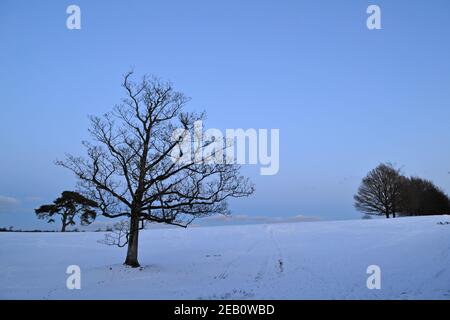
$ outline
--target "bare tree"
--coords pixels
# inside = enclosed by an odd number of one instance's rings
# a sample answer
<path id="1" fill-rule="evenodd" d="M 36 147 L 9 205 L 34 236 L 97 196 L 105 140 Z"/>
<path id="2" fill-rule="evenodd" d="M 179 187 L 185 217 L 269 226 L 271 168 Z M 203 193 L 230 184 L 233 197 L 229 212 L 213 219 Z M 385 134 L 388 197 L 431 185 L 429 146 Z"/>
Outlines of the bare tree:
<path id="1" fill-rule="evenodd" d="M 129 221 L 127 220 L 123 220 L 114 224 L 114 225 L 109 233 L 106 233 L 104 239 L 97 242 L 111 246 L 113 246 L 124 247 L 128 242 L 129 232 L 130 228 Z"/>
<path id="2" fill-rule="evenodd" d="M 181 146 L 191 134 L 196 134 L 195 122 L 204 118 L 203 114 L 181 112 L 188 100 L 182 93 L 175 91 L 170 83 L 163 82 L 154 77 L 144 77 L 138 84 L 130 80 L 133 72 L 129 72 L 124 76 L 123 85 L 127 97 L 110 112 L 101 117 L 90 116 L 91 123 L 90 132 L 94 143 L 83 142 L 87 150 L 87 158 L 67 155 L 66 160 L 56 163 L 73 171 L 79 180 L 79 187 L 82 192 L 98 203 L 103 215 L 110 218 L 129 217 L 129 229 L 125 240 L 128 247 L 125 264 L 134 267 L 138 267 L 138 235 L 145 221 L 169 224 L 186 227 L 196 218 L 217 213 L 229 214 L 226 199 L 232 197 L 244 197 L 253 193 L 254 189 L 253 185 L 239 173 L 239 166 L 233 164 L 199 161 L 194 157 L 186 157 Z M 213 141 L 205 141 L 195 147 L 195 152 L 210 145 Z M 183 134 L 174 139 L 173 133 L 179 128 L 183 128 Z"/>
<path id="3" fill-rule="evenodd" d="M 355 203 L 355 208 L 360 211 L 370 214 L 380 215 L 384 214 L 388 219 L 391 215 L 395 218 L 396 214 L 400 208 L 400 196 L 401 176 L 399 170 L 394 168 L 391 164 L 387 163 L 388 164 L 381 164 L 369 172 L 367 176 L 363 179 L 357 193 L 354 197 Z"/>

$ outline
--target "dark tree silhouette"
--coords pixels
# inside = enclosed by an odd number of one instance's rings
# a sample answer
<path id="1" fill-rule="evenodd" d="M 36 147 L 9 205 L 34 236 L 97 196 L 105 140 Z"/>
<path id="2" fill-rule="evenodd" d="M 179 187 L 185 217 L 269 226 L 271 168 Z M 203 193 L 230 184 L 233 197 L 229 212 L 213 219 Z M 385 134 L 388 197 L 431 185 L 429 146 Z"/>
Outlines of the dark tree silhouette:
<path id="1" fill-rule="evenodd" d="M 127 254 L 125 264 L 134 267 L 139 266 L 138 257 L 138 237 L 145 221 L 169 224 L 186 227 L 196 218 L 217 213 L 225 214 L 229 213 L 226 200 L 230 197 L 243 197 L 252 194 L 255 188 L 247 179 L 239 175 L 239 166 L 225 163 L 207 163 L 184 157 L 181 145 L 191 135 L 196 135 L 194 122 L 203 119 L 203 115 L 181 112 L 188 100 L 182 93 L 175 91 L 170 83 L 165 83 L 154 77 L 145 77 L 139 83 L 131 82 L 132 71 L 124 76 L 123 86 L 127 97 L 111 112 L 101 117 L 91 117 L 91 126 L 90 130 L 94 143 L 84 143 L 87 149 L 87 158 L 67 156 L 66 160 L 57 163 L 73 171 L 79 180 L 80 189 L 88 197 L 98 202 L 103 215 L 112 218 L 125 216 L 129 218 L 129 229 L 125 237 L 127 245 Z M 173 134 L 176 128 L 183 128 L 183 135 L 173 140 Z M 194 152 L 209 145 L 213 141 L 205 141 L 196 146 Z"/>
<path id="2" fill-rule="evenodd" d="M 388 219 L 391 214 L 394 218 L 400 207 L 400 192 L 401 176 L 398 169 L 395 169 L 391 164 L 387 163 L 388 164 L 381 164 L 369 172 L 367 176 L 363 179 L 357 193 L 354 197 L 356 209 L 365 213 L 376 215 L 385 215 Z"/>
<path id="3" fill-rule="evenodd" d="M 449 214 L 450 212 L 450 201 L 447 195 L 431 181 L 417 177 L 412 177 L 406 178 L 406 177 L 402 179 L 401 188 L 401 204 L 400 211 L 401 215 L 409 216 Z"/>
<path id="4" fill-rule="evenodd" d="M 76 224 L 75 219 L 78 216 L 82 225 L 87 225 L 91 223 L 95 220 L 96 214 L 95 210 L 98 206 L 96 202 L 91 200 L 76 192 L 69 191 L 65 191 L 51 204 L 43 205 L 37 209 L 34 210 L 39 219 L 45 219 L 50 223 L 55 222 L 55 215 L 60 215 L 62 224 L 61 232 L 65 232 L 67 226 L 74 225 Z"/>

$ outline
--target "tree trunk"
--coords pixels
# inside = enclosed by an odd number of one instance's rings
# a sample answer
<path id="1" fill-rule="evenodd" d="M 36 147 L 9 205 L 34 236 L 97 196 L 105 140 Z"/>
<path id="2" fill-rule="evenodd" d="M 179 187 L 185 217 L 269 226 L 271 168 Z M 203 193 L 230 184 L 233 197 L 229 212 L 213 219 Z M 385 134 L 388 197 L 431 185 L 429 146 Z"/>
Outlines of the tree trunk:
<path id="1" fill-rule="evenodd" d="M 395 212 L 393 212 L 393 218 L 397 217 L 396 216 Z"/>
<path id="2" fill-rule="evenodd" d="M 66 225 L 67 215 L 65 214 L 63 214 L 62 221 L 62 225 L 61 232 L 65 232 L 66 230 Z"/>
<path id="3" fill-rule="evenodd" d="M 139 220 L 137 214 L 132 213 L 130 220 L 130 226 L 127 253 L 126 259 L 124 264 L 130 266 L 134 268 L 139 267 L 140 265 L 137 258 L 138 256 L 138 246 L 139 224 Z"/>
<path id="4" fill-rule="evenodd" d="M 385 212 L 386 218 L 389 219 L 389 212 Z"/>

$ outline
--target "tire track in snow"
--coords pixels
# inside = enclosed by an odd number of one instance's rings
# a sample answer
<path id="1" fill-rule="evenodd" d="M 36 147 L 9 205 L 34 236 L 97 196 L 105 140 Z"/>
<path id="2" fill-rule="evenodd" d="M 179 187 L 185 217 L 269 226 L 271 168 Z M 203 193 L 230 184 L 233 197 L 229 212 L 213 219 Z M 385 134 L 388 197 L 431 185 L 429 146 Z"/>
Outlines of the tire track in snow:
<path id="1" fill-rule="evenodd" d="M 214 279 L 219 280 L 223 280 L 228 278 L 230 274 L 230 271 L 234 265 L 244 257 L 246 256 L 258 246 L 261 242 L 262 241 L 257 241 L 251 245 L 244 253 L 240 254 L 230 261 L 226 266 L 224 270 L 215 276 L 214 275 Z"/>
<path id="2" fill-rule="evenodd" d="M 269 236 L 270 242 L 274 250 L 275 262 L 277 272 L 278 276 L 282 276 L 285 269 L 285 260 L 284 260 L 282 252 L 278 243 L 274 236 L 274 232 L 272 226 L 268 226 L 267 229 L 269 233 Z"/>

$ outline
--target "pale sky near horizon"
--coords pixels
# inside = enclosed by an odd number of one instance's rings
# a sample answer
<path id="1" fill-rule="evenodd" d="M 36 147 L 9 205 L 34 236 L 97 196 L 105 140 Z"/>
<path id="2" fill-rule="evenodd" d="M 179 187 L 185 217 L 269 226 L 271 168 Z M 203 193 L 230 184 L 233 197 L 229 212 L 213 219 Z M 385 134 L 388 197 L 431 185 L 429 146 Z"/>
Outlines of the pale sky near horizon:
<path id="1" fill-rule="evenodd" d="M 88 138 L 88 114 L 98 115 L 110 110 L 123 96 L 121 76 L 132 67 L 138 75 L 149 73 L 172 81 L 176 88 L 192 98 L 187 108 L 207 112 L 206 126 L 213 128 L 276 128 L 280 130 L 280 170 L 276 176 L 259 176 L 259 166 L 245 166 L 242 171 L 254 181 L 257 191 L 252 197 L 231 201 L 231 209 L 236 215 L 286 217 L 302 215 L 331 219 L 358 219 L 362 216 L 353 207 L 353 198 L 362 177 L 380 162 L 393 162 L 408 175 L 417 175 L 431 180 L 450 194 L 450 2 L 445 0 L 389 1 L 262 1 L 205 1 L 18 1 L 2 0 L 0 4 L 0 147 L 0 226 L 33 227 L 47 225 L 36 219 L 33 209 L 56 198 L 65 189 L 73 189 L 76 181 L 72 174 L 52 163 L 67 152 L 83 155 L 81 140 Z M 66 7 L 76 3 L 81 9 L 81 30 L 67 30 L 66 25 Z M 381 7 L 382 30 L 367 30 L 367 6 L 375 3 Z"/>

